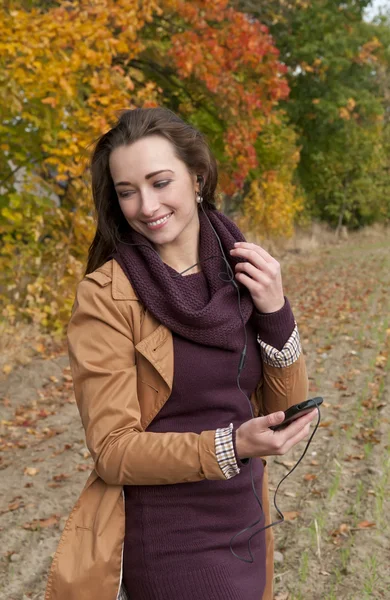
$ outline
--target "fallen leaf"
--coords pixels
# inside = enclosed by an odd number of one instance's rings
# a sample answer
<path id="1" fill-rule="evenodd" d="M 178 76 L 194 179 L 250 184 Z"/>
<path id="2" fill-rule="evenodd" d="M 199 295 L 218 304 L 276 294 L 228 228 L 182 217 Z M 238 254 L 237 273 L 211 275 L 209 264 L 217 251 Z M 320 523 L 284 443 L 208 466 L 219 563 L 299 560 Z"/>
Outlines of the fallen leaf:
<path id="1" fill-rule="evenodd" d="M 298 511 L 288 511 L 283 513 L 284 515 L 284 520 L 287 521 L 292 521 L 296 519 L 300 514 Z"/>
<path id="2" fill-rule="evenodd" d="M 25 475 L 34 476 L 39 472 L 39 469 L 34 467 L 27 467 L 24 469 L 24 473 Z"/>
<path id="3" fill-rule="evenodd" d="M 293 467 L 296 463 L 293 461 L 281 461 L 275 460 L 276 463 L 285 467 L 289 469 Z"/>
<path id="4" fill-rule="evenodd" d="M 90 466 L 86 464 L 78 464 L 76 468 L 79 471 L 86 471 L 90 469 Z"/>
<path id="5" fill-rule="evenodd" d="M 31 522 L 29 523 L 25 523 L 23 526 L 24 529 L 26 529 L 34 531 L 39 529 L 53 526 L 57 524 L 58 524 L 60 517 L 59 515 L 52 515 L 51 517 L 44 519 L 35 519 Z"/>
<path id="6" fill-rule="evenodd" d="M 275 595 L 274 600 L 290 600 L 290 596 L 289 592 L 279 592 L 279 593 Z"/>
<path id="7" fill-rule="evenodd" d="M 332 531 L 330 535 L 333 537 L 337 537 L 341 535 L 341 536 L 346 537 L 349 531 L 350 531 L 350 527 L 348 524 L 342 523 L 339 527 L 339 528 L 333 531 Z"/>
<path id="8" fill-rule="evenodd" d="M 304 475 L 304 480 L 307 481 L 311 481 L 317 479 L 317 475 L 309 473 Z"/>
<path id="9" fill-rule="evenodd" d="M 55 475 L 53 476 L 53 480 L 59 482 L 57 481 L 62 481 L 72 476 L 70 475 L 72 474 L 68 474 L 60 473 L 62 474 Z"/>
<path id="10" fill-rule="evenodd" d="M 23 500 L 18 500 L 16 499 L 9 504 L 8 503 L 8 508 L 4 510 L 0 511 L 0 515 L 1 515 L 7 512 L 11 512 L 16 510 L 20 508 L 24 508 L 24 504 Z M 22 497 L 18 497 L 16 498 L 20 498 Z"/>
<path id="11" fill-rule="evenodd" d="M 296 497 L 296 493 L 295 492 L 285 491 L 284 494 L 284 496 L 288 497 L 292 497 L 294 498 Z"/>
<path id="12" fill-rule="evenodd" d="M 387 361 L 387 357 L 382 355 L 378 355 L 375 362 L 375 366 L 382 369 L 384 368 Z"/>
<path id="13" fill-rule="evenodd" d="M 363 521 L 357 525 L 357 528 L 362 529 L 373 527 L 377 526 L 375 522 Z"/>
<path id="14" fill-rule="evenodd" d="M 5 374 L 9 374 L 12 370 L 12 365 L 6 364 L 3 367 L 3 371 Z"/>
<path id="15" fill-rule="evenodd" d="M 344 458 L 345 461 L 350 462 L 353 460 L 362 460 L 365 458 L 364 454 L 359 454 L 361 455 L 349 455 Z"/>

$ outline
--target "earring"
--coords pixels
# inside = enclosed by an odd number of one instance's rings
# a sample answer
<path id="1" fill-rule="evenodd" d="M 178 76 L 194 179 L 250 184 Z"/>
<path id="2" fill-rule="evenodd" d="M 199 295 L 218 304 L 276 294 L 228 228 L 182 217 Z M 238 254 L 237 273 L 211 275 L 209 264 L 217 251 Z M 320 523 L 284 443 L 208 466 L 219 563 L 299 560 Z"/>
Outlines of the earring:
<path id="1" fill-rule="evenodd" d="M 198 204 L 201 204 L 203 201 L 202 195 L 198 192 L 197 192 L 196 196 L 196 200 Z"/>

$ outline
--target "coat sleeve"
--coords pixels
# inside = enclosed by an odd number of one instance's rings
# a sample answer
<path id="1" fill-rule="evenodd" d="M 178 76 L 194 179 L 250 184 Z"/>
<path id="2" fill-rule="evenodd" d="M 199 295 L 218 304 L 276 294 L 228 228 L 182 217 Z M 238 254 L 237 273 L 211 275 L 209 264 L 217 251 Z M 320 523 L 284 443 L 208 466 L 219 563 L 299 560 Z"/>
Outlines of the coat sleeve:
<path id="1" fill-rule="evenodd" d="M 141 426 L 141 414 L 137 391 L 137 371 L 130 313 L 127 303 L 116 303 L 111 294 L 111 281 L 107 276 L 105 281 L 98 282 L 85 278 L 78 284 L 76 296 L 67 330 L 68 349 L 75 396 L 86 436 L 86 442 L 94 461 L 97 474 L 109 485 L 159 485 L 198 481 L 204 479 L 225 480 L 225 476 L 218 464 L 215 448 L 215 430 L 204 431 L 200 434 L 192 433 L 164 433 L 144 432 Z"/>
<path id="2" fill-rule="evenodd" d="M 256 390 L 256 397 L 260 415 L 264 415 L 281 410 L 285 411 L 291 406 L 307 399 L 308 393 L 308 379 L 305 360 L 302 352 L 298 359 L 288 367 L 278 367 L 272 366 L 263 361 L 263 376 L 261 381 Z"/>

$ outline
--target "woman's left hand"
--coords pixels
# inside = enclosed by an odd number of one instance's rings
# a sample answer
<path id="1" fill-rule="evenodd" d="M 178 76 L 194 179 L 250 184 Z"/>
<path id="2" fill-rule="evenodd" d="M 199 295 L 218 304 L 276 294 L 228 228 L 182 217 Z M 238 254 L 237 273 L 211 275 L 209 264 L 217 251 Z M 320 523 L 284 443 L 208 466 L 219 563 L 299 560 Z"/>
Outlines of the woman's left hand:
<path id="1" fill-rule="evenodd" d="M 232 256 L 245 259 L 247 262 L 239 262 L 235 267 L 236 279 L 248 288 L 256 308 L 258 312 L 265 313 L 275 312 L 283 307 L 285 302 L 282 283 L 281 269 L 278 261 L 262 248 L 256 244 L 245 242 L 236 242 L 234 248 L 229 252 Z"/>

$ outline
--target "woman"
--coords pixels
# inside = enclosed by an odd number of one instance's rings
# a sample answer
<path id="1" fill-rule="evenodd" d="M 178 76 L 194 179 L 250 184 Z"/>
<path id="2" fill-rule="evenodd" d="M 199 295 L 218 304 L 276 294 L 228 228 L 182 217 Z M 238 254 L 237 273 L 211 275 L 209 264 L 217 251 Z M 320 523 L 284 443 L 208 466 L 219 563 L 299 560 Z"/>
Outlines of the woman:
<path id="1" fill-rule="evenodd" d="M 246 242 L 236 226 L 215 209 L 214 197 L 217 181 L 217 165 L 202 135 L 166 108 L 125 110 L 115 127 L 99 139 L 92 156 L 92 187 L 98 222 L 84 279 L 79 283 L 68 329 L 68 345 L 76 399 L 95 468 L 67 522 L 49 576 L 45 600 L 113 600 L 127 597 L 131 600 L 230 600 L 272 599 L 272 530 L 255 535 L 248 551 L 248 538 L 270 521 L 264 460 L 258 457 L 284 453 L 307 436 L 314 411 L 279 432 L 268 428 L 283 421 L 283 410 L 307 398 L 307 376 L 297 328 L 288 300 L 284 297 L 279 264 L 262 247 Z M 252 490 L 251 466 L 255 488 L 262 499 L 262 510 Z M 257 526 L 236 537 L 230 546 L 233 536 L 258 520 Z"/>

